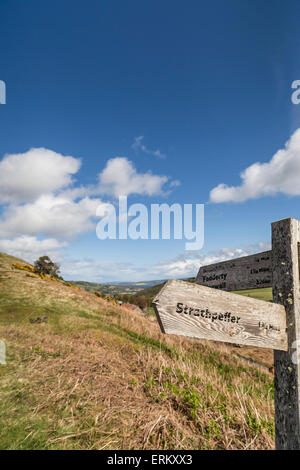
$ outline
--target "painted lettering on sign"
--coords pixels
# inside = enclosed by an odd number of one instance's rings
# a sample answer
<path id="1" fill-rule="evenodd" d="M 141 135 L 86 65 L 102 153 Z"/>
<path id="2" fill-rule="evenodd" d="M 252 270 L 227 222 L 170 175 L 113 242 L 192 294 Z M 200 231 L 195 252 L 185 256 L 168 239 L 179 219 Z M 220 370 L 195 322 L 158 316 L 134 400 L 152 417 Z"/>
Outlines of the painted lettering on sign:
<path id="1" fill-rule="evenodd" d="M 218 280 L 226 280 L 227 274 L 228 273 L 224 273 L 222 274 L 216 275 L 216 274 L 209 276 L 202 276 L 203 282 L 206 282 Z"/>
<path id="2" fill-rule="evenodd" d="M 200 317 L 205 318 L 213 322 L 217 320 L 222 321 L 228 322 L 237 323 L 239 322 L 240 318 L 230 314 L 232 313 L 230 312 L 222 313 L 210 312 L 209 309 L 203 309 L 185 306 L 184 305 L 183 303 L 178 302 L 177 304 L 176 313 L 183 313 L 188 315 L 192 315 L 196 317 Z"/>
<path id="3" fill-rule="evenodd" d="M 268 287 L 272 285 L 272 251 L 262 252 L 263 253 L 248 256 L 200 267 L 196 280 L 196 283 L 217 289 L 226 290 L 228 291 Z"/>
<path id="4" fill-rule="evenodd" d="M 280 327 L 279 329 L 278 327 L 268 323 L 266 323 L 262 321 L 260 321 L 259 324 L 259 328 L 262 329 L 277 331 L 280 331 Z"/>
<path id="5" fill-rule="evenodd" d="M 282 350 L 286 350 L 287 343 L 285 310 L 283 306 L 219 290 L 183 281 L 170 280 L 165 285 L 154 300 L 153 306 L 163 333 L 174 334 L 197 338 L 270 348 Z"/>

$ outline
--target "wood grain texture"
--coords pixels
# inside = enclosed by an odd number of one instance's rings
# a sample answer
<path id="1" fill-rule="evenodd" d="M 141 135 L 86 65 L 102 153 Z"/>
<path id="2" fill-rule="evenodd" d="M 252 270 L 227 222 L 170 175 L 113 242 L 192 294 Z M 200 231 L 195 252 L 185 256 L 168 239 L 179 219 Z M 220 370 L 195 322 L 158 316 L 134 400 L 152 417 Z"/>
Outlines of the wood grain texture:
<path id="1" fill-rule="evenodd" d="M 300 345 L 293 344 L 296 340 L 300 341 L 300 313 L 299 290 L 299 262 L 298 243 L 300 239 L 299 234 L 299 222 L 294 219 L 285 219 L 272 224 L 273 277 L 273 296 L 274 302 L 280 303 L 286 307 L 287 320 L 288 352 L 274 351 L 274 374 L 275 396 L 275 424 L 276 448 L 282 450 L 286 449 L 295 450 L 300 450 L 300 408 L 299 404 L 300 376 L 300 366 L 293 361 L 293 355 L 300 359 Z"/>
<path id="2" fill-rule="evenodd" d="M 250 298 L 235 294 L 198 285 L 183 281 L 169 280 L 162 289 L 154 300 L 153 304 L 161 329 L 165 333 L 225 342 L 283 350 L 287 350 L 286 319 L 285 310 L 283 306 Z"/>
<path id="3" fill-rule="evenodd" d="M 266 251 L 261 253 L 222 262 L 200 267 L 195 283 L 227 291 L 260 288 L 272 286 L 272 251 Z"/>

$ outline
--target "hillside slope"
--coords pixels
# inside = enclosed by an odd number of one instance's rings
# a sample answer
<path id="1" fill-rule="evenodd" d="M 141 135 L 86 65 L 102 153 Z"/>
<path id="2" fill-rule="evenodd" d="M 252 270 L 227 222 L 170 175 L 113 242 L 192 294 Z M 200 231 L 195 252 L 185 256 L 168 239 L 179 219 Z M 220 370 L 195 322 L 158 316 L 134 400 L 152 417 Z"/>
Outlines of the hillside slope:
<path id="1" fill-rule="evenodd" d="M 262 368 L 239 359 L 237 355 L 259 359 L 271 365 L 271 352 L 246 348 L 239 349 L 215 343 L 197 342 L 179 337 L 162 335 L 155 319 L 110 304 L 83 290 L 76 290 L 61 283 L 30 277 L 26 272 L 13 268 L 12 264 L 21 261 L 0 253 L 0 339 L 5 341 L 7 349 L 7 365 L 0 365 L 0 449 L 248 449 L 270 449 L 274 447 L 273 431 L 273 376 Z M 34 323 L 30 321 L 47 316 L 47 322 Z"/>

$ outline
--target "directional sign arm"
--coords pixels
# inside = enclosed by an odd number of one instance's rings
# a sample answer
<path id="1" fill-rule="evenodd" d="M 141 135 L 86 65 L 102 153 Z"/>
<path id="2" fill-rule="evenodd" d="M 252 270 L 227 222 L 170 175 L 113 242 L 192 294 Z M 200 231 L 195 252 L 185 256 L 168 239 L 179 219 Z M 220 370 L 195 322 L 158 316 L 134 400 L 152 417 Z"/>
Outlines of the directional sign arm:
<path id="1" fill-rule="evenodd" d="M 160 326 L 163 333 L 173 334 L 197 338 L 283 350 L 287 350 L 287 342 L 285 316 L 285 310 L 283 306 L 206 287 L 183 281 L 169 280 L 162 289 L 154 300 L 153 305 Z"/>
<path id="2" fill-rule="evenodd" d="M 201 266 L 196 279 L 196 283 L 202 285 L 228 291 L 269 287 L 272 286 L 272 251 L 266 251 L 256 254 L 229 260 L 205 266 Z"/>

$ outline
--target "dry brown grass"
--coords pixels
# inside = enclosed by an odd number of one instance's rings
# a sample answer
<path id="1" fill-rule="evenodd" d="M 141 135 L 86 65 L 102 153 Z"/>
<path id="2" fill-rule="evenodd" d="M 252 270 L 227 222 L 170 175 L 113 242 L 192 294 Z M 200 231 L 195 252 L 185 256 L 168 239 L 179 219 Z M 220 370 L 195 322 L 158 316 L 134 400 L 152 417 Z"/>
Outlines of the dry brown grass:
<path id="1" fill-rule="evenodd" d="M 12 257 L 0 256 L 0 338 L 7 342 L 8 366 L 0 366 L 0 403 L 0 448 L 35 449 L 223 449 L 270 449 L 274 448 L 273 431 L 273 401 L 272 376 L 261 367 L 241 362 L 236 355 L 249 356 L 270 366 L 271 358 L 268 350 L 265 355 L 249 348 L 238 349 L 224 344 L 196 342 L 179 337 L 162 335 L 154 317 L 146 318 L 135 312 L 111 305 L 99 298 L 84 291 L 76 291 L 61 284 L 31 278 L 11 268 Z M 29 318 L 47 314 L 48 323 L 31 324 Z"/>

